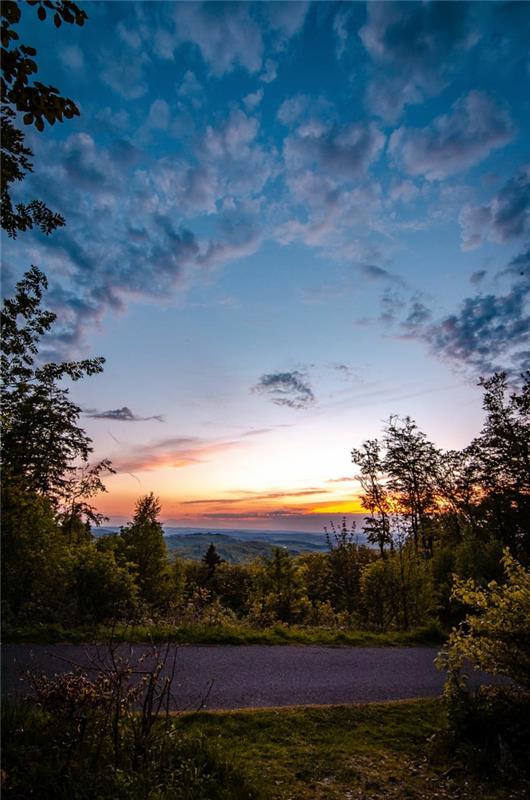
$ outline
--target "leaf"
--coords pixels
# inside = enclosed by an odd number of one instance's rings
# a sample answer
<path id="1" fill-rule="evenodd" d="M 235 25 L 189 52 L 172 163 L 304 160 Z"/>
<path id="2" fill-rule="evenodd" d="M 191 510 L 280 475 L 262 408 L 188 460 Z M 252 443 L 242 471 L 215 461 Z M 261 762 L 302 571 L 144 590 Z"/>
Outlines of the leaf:
<path id="1" fill-rule="evenodd" d="M 33 121 L 34 117 L 32 113 L 27 113 L 23 116 L 23 120 L 24 124 L 29 125 L 33 123 Z"/>
<path id="2" fill-rule="evenodd" d="M 44 129 L 44 124 L 42 118 L 38 117 L 35 121 L 35 126 L 41 133 Z"/>
<path id="3" fill-rule="evenodd" d="M 38 15 L 39 20 L 44 21 L 46 18 L 46 13 L 45 9 L 41 6 L 40 6 L 37 13 Z"/>
<path id="4" fill-rule="evenodd" d="M 57 28 L 61 27 L 62 22 L 61 18 L 58 13 L 55 13 L 54 18 L 54 23 Z"/>

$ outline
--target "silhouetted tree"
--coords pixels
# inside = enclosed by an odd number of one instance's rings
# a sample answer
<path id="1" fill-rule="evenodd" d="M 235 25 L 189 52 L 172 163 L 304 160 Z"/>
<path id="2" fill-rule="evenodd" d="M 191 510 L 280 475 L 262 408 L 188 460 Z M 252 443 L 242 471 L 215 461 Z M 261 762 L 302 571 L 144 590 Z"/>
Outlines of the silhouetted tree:
<path id="1" fill-rule="evenodd" d="M 435 481 L 436 469 L 439 453 L 423 432 L 419 430 L 415 422 L 409 416 L 402 419 L 396 416 L 391 416 L 384 432 L 384 444 L 386 453 L 382 464 L 388 477 L 387 486 L 395 501 L 397 500 L 400 513 L 408 523 L 416 552 L 421 545 L 424 556 L 432 555 L 433 542 L 431 517 L 436 507 L 436 485 Z"/>
<path id="2" fill-rule="evenodd" d="M 214 544 L 210 543 L 205 554 L 201 560 L 206 564 L 208 569 L 207 576 L 208 578 L 212 578 L 217 568 L 224 561 L 218 553 Z"/>
<path id="3" fill-rule="evenodd" d="M 369 542 L 379 547 L 382 559 L 385 557 L 385 547 L 392 547 L 391 524 L 391 510 L 388 492 L 384 482 L 384 469 L 381 452 L 381 445 L 378 439 L 364 441 L 360 449 L 353 449 L 351 454 L 353 462 L 359 466 L 361 472 L 356 476 L 360 483 L 363 493 L 360 498 L 363 507 L 369 511 L 369 516 L 365 517 L 363 530 Z"/>
<path id="4" fill-rule="evenodd" d="M 15 481 L 24 490 L 46 494 L 57 504 L 68 481 L 68 475 L 75 471 L 74 461 L 86 462 L 92 449 L 91 440 L 77 423 L 82 409 L 70 400 L 69 391 L 60 384 L 66 377 L 74 381 L 103 371 L 104 358 L 39 365 L 37 359 L 40 339 L 51 327 L 56 318 L 55 314 L 41 309 L 42 295 L 48 284 L 44 274 L 33 266 L 17 285 L 15 297 L 5 300 L 1 315 L 2 335 L 0 364 L 3 438 L 3 483 Z"/>
<path id="5" fill-rule="evenodd" d="M 482 379 L 479 384 L 484 388 L 483 406 L 486 413 L 485 424 L 479 436 L 474 440 L 469 449 L 471 456 L 475 461 L 479 484 L 483 495 L 479 505 L 486 527 L 504 544 L 509 547 L 514 555 L 525 563 L 530 563 L 530 371 L 522 375 L 522 386 L 519 392 L 509 393 L 507 374 L 499 373 L 486 380 Z"/>
<path id="6" fill-rule="evenodd" d="M 1 21 L 0 34 L 2 45 L 1 115 L 2 131 L 1 156 L 1 225 L 11 237 L 15 238 L 18 232 L 37 227 L 47 235 L 65 222 L 61 215 L 52 211 L 40 199 L 14 205 L 10 193 L 13 184 L 22 180 L 33 168 L 32 162 L 33 152 L 24 144 L 24 133 L 17 123 L 21 118 L 23 125 L 31 125 L 43 132 L 46 122 L 51 125 L 73 117 L 80 113 L 73 99 L 62 97 L 58 89 L 33 79 L 38 71 L 35 48 L 19 43 L 19 35 L 15 28 L 20 22 L 23 10 L 27 7 L 36 7 L 38 19 L 44 21 L 50 13 L 56 27 L 60 27 L 62 23 L 83 25 L 87 17 L 86 13 L 70 0 L 30 0 L 26 3 L 2 0 L 0 14 Z"/>

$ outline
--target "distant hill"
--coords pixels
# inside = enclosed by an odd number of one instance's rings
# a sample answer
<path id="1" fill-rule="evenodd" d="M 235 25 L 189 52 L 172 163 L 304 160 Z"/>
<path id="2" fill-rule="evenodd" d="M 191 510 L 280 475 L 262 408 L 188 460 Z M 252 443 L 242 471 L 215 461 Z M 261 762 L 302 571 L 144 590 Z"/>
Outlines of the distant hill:
<path id="1" fill-rule="evenodd" d="M 270 555 L 273 545 L 262 541 L 245 541 L 239 540 L 232 536 L 221 533 L 201 533 L 187 534 L 168 534 L 165 538 L 166 544 L 170 553 L 185 559 L 196 560 L 201 560 L 210 544 L 213 543 L 218 553 L 225 561 L 234 564 L 252 561 L 259 557 Z"/>
<path id="2" fill-rule="evenodd" d="M 200 560 L 204 555 L 210 543 L 214 544 L 220 556 L 230 563 L 239 563 L 248 562 L 262 556 L 268 556 L 274 547 L 283 547 L 293 556 L 306 552 L 327 552 L 327 544 L 325 534 L 291 531 L 272 531 L 203 529 L 166 527 L 164 531 L 166 544 L 170 553 L 185 559 Z M 104 527 L 94 531 L 96 536 L 106 535 L 117 532 L 120 528 L 112 527 Z M 359 536 L 361 542 L 363 537 Z"/>

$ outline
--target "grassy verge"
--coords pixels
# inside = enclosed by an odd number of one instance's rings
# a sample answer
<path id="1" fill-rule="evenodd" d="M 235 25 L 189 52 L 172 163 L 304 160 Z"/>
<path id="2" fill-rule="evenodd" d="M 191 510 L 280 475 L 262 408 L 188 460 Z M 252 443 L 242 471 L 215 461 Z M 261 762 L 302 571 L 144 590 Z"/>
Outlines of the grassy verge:
<path id="1" fill-rule="evenodd" d="M 187 734 L 199 734 L 219 743 L 221 750 L 239 772 L 269 800 L 369 800 L 424 800 L 428 798 L 471 800 L 523 800 L 529 796 L 530 784 L 520 782 L 509 786 L 489 780 L 482 783 L 468 774 L 464 764 L 435 763 L 428 756 L 428 740 L 442 724 L 441 702 L 434 699 L 359 706 L 319 708 L 300 708 L 243 712 L 211 712 L 178 718 L 176 725 Z"/>
<path id="2" fill-rule="evenodd" d="M 78 643 L 107 640 L 112 636 L 116 641 L 139 642 L 174 642 L 180 644 L 217 644 L 240 645 L 252 644 L 275 645 L 290 644 L 339 646 L 343 645 L 358 646 L 398 646 L 439 644 L 444 641 L 444 634 L 435 624 L 406 632 L 375 633 L 368 631 L 350 631 L 320 628 L 306 628 L 278 625 L 265 629 L 256 629 L 246 625 L 216 626 L 193 624 L 178 626 L 160 623 L 151 625 L 118 625 L 113 628 L 98 626 L 67 628 L 57 625 L 10 626 L 4 625 L 2 631 L 2 641 L 7 642 L 49 643 L 60 642 Z"/>
<path id="3" fill-rule="evenodd" d="M 430 758 L 429 738 L 444 724 L 440 700 L 419 700 L 359 706 L 318 707 L 184 714 L 156 722 L 138 761 L 132 757 L 140 729 L 131 718 L 122 722 L 118 731 L 119 751 L 113 747 L 115 735 L 109 727 L 107 734 L 96 719 L 80 736 L 79 720 L 49 715 L 31 707 L 3 709 L 4 755 L 2 781 L 6 800 L 25 800 L 30 796 L 61 800 L 207 800 L 411 800 L 477 800 L 528 800 L 530 785 L 521 778 L 481 779 L 468 771 L 466 763 Z"/>

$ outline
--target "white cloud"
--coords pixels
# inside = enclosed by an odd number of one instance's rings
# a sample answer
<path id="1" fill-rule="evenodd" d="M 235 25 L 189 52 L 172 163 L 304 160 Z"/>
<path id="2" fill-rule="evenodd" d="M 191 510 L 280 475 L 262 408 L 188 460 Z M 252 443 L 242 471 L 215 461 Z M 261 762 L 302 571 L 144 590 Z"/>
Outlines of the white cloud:
<path id="1" fill-rule="evenodd" d="M 402 127 L 392 133 L 388 149 L 400 166 L 411 175 L 423 175 L 430 181 L 439 180 L 458 172 L 468 169 L 484 159 L 494 150 L 507 144 L 513 137 L 514 127 L 507 112 L 490 97 L 482 92 L 473 91 L 456 102 L 449 113 L 435 118 L 432 123 L 422 129 Z"/>

